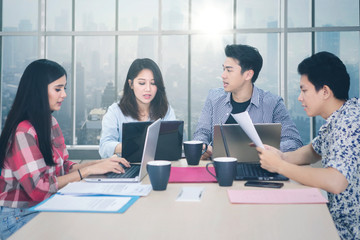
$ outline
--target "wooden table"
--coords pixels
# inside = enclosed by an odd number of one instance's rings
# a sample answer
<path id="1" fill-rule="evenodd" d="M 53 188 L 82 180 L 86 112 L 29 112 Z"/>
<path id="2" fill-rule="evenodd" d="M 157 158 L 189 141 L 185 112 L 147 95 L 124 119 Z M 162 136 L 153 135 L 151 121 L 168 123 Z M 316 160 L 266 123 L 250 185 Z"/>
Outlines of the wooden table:
<path id="1" fill-rule="evenodd" d="M 253 204 L 230 204 L 227 194 L 227 189 L 244 189 L 244 181 L 236 181 L 232 187 L 219 187 L 217 183 L 191 184 L 168 184 L 167 191 L 153 191 L 147 196 L 141 198 L 123 214 L 89 213 L 77 213 L 45 212 L 41 213 L 13 235 L 10 239 L 91 239 L 219 239 L 273 240 L 289 239 L 296 240 L 339 239 L 336 229 L 326 204 L 275 204 L 271 205 Z M 183 186 L 205 186 L 203 197 L 200 202 L 176 202 L 176 198 Z M 304 188 L 306 187 L 293 182 L 286 182 L 284 188 Z M 186 160 L 174 161 L 172 166 L 186 166 Z M 150 184 L 147 176 L 142 183 Z M 207 164 L 202 161 L 201 165 Z"/>

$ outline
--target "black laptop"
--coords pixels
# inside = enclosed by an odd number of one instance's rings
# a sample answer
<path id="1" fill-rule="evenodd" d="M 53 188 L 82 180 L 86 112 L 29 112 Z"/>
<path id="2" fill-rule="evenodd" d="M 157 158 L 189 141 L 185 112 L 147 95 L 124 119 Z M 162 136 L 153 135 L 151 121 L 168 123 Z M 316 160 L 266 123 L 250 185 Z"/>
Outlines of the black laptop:
<path id="1" fill-rule="evenodd" d="M 171 160 L 169 161 L 178 160 L 181 158 L 184 126 L 184 121 L 177 121 L 161 121 L 160 130 L 157 145 L 155 156 L 155 160 Z M 130 162 L 133 163 L 138 162 L 142 155 L 143 151 L 147 127 L 153 122 L 148 122 L 137 122 L 123 123 L 122 138 L 122 156 Z"/>

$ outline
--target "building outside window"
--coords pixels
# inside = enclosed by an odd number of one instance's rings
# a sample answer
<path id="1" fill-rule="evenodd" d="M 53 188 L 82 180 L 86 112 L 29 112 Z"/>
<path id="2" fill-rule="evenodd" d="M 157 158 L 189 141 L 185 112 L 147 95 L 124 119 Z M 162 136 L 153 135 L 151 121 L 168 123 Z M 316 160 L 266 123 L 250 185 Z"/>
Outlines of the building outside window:
<path id="1" fill-rule="evenodd" d="M 157 62 L 161 68 L 169 101 L 175 111 L 177 118 L 185 121 L 186 138 L 191 138 L 196 126 L 198 118 L 210 88 L 222 87 L 222 64 L 225 58 L 224 49 L 227 44 L 239 43 L 251 45 L 258 48 L 264 59 L 264 64 L 256 84 L 260 88 L 282 96 L 290 113 L 300 132 L 304 144 L 309 143 L 323 122 L 322 118 L 308 118 L 297 99 L 299 92 L 299 77 L 297 73 L 297 66 L 300 61 L 316 52 L 327 51 L 334 53 L 344 61 L 351 78 L 350 97 L 359 97 L 360 33 L 359 0 L 205 0 L 66 0 L 2 0 L 0 34 L 1 49 L 0 112 L 0 124 L 2 128 L 15 95 L 20 78 L 26 66 L 35 59 L 46 58 L 56 61 L 65 67 L 68 73 L 67 92 L 68 96 L 59 112 L 54 113 L 62 129 L 66 143 L 75 149 L 83 145 L 96 147 L 99 142 L 101 127 L 101 120 L 108 106 L 120 99 L 128 68 L 135 58 L 150 58 Z"/>

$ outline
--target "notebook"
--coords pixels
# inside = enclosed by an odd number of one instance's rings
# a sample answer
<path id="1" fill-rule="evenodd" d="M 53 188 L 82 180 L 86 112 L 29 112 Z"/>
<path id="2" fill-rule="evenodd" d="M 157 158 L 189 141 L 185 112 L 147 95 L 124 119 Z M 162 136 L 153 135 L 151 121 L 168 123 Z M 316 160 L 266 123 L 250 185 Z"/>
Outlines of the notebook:
<path id="1" fill-rule="evenodd" d="M 184 121 L 161 121 L 161 125 L 156 149 L 155 160 L 177 160 L 181 159 L 184 127 Z M 124 123 L 122 133 L 122 156 L 126 159 L 131 163 L 135 163 L 140 161 L 143 152 L 143 148 L 144 144 L 146 131 L 147 127 L 152 123 L 150 122 L 131 122 L 129 123 Z"/>
<path id="2" fill-rule="evenodd" d="M 260 167 L 259 158 L 256 148 L 248 146 L 252 141 L 238 124 L 226 124 L 224 125 L 215 125 L 214 128 L 213 153 L 213 158 L 227 156 L 236 157 L 238 161 L 237 168 L 237 174 L 235 178 L 237 180 L 275 180 L 282 181 L 289 180 L 285 176 L 275 173 L 268 172 Z M 281 123 L 259 123 L 257 124 L 253 124 L 259 136 L 263 143 L 272 146 L 276 148 L 280 148 L 281 128 Z"/>
<path id="3" fill-rule="evenodd" d="M 147 174 L 146 166 L 149 161 L 153 161 L 155 157 L 155 153 L 157 145 L 160 127 L 161 119 L 158 119 L 150 125 L 147 128 L 144 146 L 142 155 L 141 160 L 141 164 L 131 164 L 131 168 L 126 168 L 124 174 L 120 174 L 110 173 L 103 175 L 91 175 L 85 179 L 85 181 L 92 182 L 140 182 Z M 133 174 L 131 176 L 127 176 L 129 172 Z"/>

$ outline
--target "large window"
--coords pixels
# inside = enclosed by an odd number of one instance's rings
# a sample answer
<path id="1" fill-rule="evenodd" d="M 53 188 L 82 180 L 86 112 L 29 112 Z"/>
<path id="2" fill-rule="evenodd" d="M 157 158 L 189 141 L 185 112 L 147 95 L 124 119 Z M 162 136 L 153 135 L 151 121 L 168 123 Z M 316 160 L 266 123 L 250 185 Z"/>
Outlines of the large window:
<path id="1" fill-rule="evenodd" d="M 309 143 L 323 122 L 321 118 L 308 118 L 297 99 L 299 92 L 297 66 L 300 61 L 318 51 L 329 51 L 340 57 L 346 65 L 351 78 L 350 97 L 359 97 L 360 30 L 359 19 L 359 0 L 353 0 L 195 0 L 62 0 L 2 0 L 0 37 L 1 41 L 0 124 L 2 128 L 14 98 L 20 78 L 26 66 L 32 61 L 39 58 L 48 58 L 59 62 L 68 72 L 68 97 L 59 112 L 54 113 L 60 124 L 67 144 L 75 148 L 80 146 L 98 145 L 101 129 L 101 120 L 108 106 L 120 99 L 128 68 L 135 58 L 150 58 L 157 62 L 161 68 L 169 101 L 175 111 L 177 118 L 185 121 L 186 138 L 191 138 L 196 126 L 198 118 L 210 88 L 222 87 L 222 64 L 225 58 L 224 48 L 227 44 L 240 43 L 257 47 L 264 58 L 263 68 L 255 84 L 263 89 L 282 96 L 305 144 Z"/>

